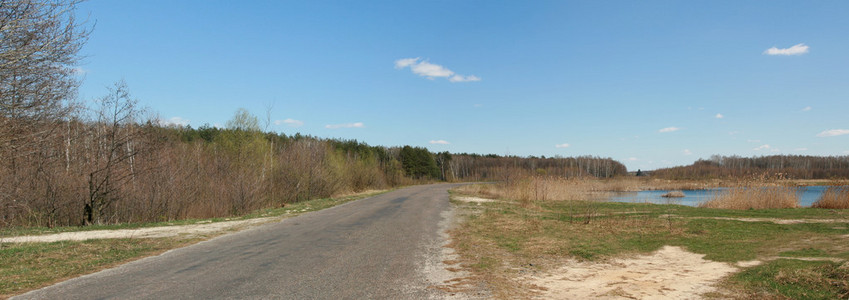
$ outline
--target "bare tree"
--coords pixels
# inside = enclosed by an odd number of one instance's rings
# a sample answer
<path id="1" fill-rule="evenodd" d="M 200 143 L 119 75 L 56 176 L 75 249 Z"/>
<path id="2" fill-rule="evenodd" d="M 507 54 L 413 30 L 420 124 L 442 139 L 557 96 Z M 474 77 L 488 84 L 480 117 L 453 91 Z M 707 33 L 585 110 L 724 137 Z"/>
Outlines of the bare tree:
<path id="1" fill-rule="evenodd" d="M 78 84 L 76 65 L 80 58 L 78 52 L 86 40 L 90 31 L 75 19 L 74 10 L 79 1 L 38 0 L 0 0 L 0 149 L 6 150 L 2 155 L 11 157 L 26 155 L 39 149 L 27 146 L 40 144 L 46 138 L 46 134 L 61 126 L 60 121 L 71 111 L 67 101 L 73 98 Z"/>
<path id="2" fill-rule="evenodd" d="M 120 198 L 121 186 L 135 177 L 134 159 L 139 152 L 135 144 L 140 134 L 137 124 L 136 119 L 141 113 L 137 106 L 137 100 L 131 98 L 126 84 L 122 81 L 115 84 L 110 90 L 110 94 L 100 99 L 100 107 L 97 113 L 97 120 L 94 127 L 96 143 L 91 165 L 95 167 L 89 174 L 89 191 L 84 213 L 85 223 L 89 224 L 101 222 L 103 217 L 101 213 Z"/>

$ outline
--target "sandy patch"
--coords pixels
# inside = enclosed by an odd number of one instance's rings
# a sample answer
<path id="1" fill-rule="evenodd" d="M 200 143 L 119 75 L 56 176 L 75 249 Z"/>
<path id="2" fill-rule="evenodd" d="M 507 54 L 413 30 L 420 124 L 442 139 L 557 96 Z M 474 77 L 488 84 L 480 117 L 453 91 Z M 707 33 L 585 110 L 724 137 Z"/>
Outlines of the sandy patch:
<path id="1" fill-rule="evenodd" d="M 777 224 L 791 224 L 814 223 L 849 223 L 849 219 L 787 219 L 765 218 L 739 218 L 717 217 L 713 217 L 713 219 L 728 220 L 734 220 L 748 222 L 771 222 Z"/>
<path id="2" fill-rule="evenodd" d="M 721 217 L 686 217 L 693 219 L 706 219 L 727 220 L 747 222 L 771 222 L 777 224 L 792 224 L 815 223 L 849 223 L 849 219 L 789 219 L 767 218 L 743 218 Z M 659 218 L 679 217 L 681 216 L 670 214 L 659 215 Z"/>
<path id="3" fill-rule="evenodd" d="M 839 263 L 846 261 L 847 260 L 839 258 L 831 257 L 773 257 L 768 260 L 785 259 L 797 260 L 808 261 L 828 261 L 832 262 Z"/>
<path id="4" fill-rule="evenodd" d="M 496 200 L 476 197 L 464 196 L 456 196 L 458 197 L 454 197 L 454 199 L 459 201 L 473 203 L 479 203 L 496 202 Z"/>
<path id="5" fill-rule="evenodd" d="M 155 227 L 131 229 L 105 230 L 99 230 L 72 232 L 66 232 L 54 234 L 0 238 L 0 243 L 48 242 L 65 241 L 71 240 L 76 241 L 95 239 L 136 238 L 157 238 L 183 235 L 192 236 L 196 236 L 214 233 L 278 220 L 281 218 L 271 217 L 273 218 L 260 218 L 234 221 L 230 221 L 211 223 L 202 221 L 197 224 Z"/>
<path id="6" fill-rule="evenodd" d="M 701 294 L 715 291 L 714 283 L 739 269 L 728 264 L 703 260 L 704 255 L 687 252 L 679 247 L 666 246 L 652 254 L 628 259 L 618 259 L 608 263 L 573 262 L 568 265 L 555 270 L 550 274 L 525 278 L 529 283 L 542 287 L 541 298 L 552 299 L 686 299 L 700 298 Z"/>
<path id="7" fill-rule="evenodd" d="M 762 261 L 758 260 L 753 260 L 751 261 L 741 261 L 736 263 L 737 266 L 743 268 L 757 266 L 763 263 Z"/>

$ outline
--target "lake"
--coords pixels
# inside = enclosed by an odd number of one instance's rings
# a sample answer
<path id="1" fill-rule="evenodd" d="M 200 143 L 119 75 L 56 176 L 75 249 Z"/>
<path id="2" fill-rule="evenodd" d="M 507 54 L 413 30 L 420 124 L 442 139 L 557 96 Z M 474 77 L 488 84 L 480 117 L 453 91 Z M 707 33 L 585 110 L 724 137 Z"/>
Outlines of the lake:
<path id="1" fill-rule="evenodd" d="M 609 198 L 609 201 L 620 202 L 645 203 L 666 204 L 677 204 L 691 206 L 696 206 L 700 203 L 710 200 L 716 194 L 728 188 L 715 188 L 704 190 L 683 190 L 685 197 L 673 198 L 665 198 L 660 196 L 669 192 L 669 190 L 657 190 L 634 192 L 623 192 L 617 193 Z M 797 188 L 800 199 L 800 205 L 804 207 L 808 207 L 820 198 L 822 194 L 829 186 L 805 186 Z"/>

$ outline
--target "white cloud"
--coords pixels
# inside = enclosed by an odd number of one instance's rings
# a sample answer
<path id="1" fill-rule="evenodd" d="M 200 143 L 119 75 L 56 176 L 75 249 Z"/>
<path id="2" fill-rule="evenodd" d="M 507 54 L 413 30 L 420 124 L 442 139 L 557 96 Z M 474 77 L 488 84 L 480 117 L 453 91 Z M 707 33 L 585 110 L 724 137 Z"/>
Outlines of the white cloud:
<path id="1" fill-rule="evenodd" d="M 801 110 L 801 111 L 805 112 L 803 111 L 808 111 L 812 110 L 812 107 L 811 106 L 807 106 Z"/>
<path id="2" fill-rule="evenodd" d="M 423 61 L 416 64 L 410 66 L 412 72 L 418 75 L 427 77 L 432 79 L 434 77 L 447 77 L 451 76 L 455 74 L 454 72 L 440 65 L 432 64 L 426 61 Z"/>
<path id="3" fill-rule="evenodd" d="M 480 77 L 473 75 L 464 76 L 464 75 L 457 74 L 451 70 L 440 65 L 430 63 L 427 61 L 421 61 L 421 58 L 405 58 L 403 59 L 399 59 L 395 61 L 395 68 L 398 69 L 409 67 L 413 73 L 427 78 L 432 80 L 435 78 L 446 78 L 451 82 L 466 82 L 481 81 Z"/>
<path id="4" fill-rule="evenodd" d="M 628 161 L 637 161 L 639 160 L 635 157 L 630 157 L 629 156 Z"/>
<path id="5" fill-rule="evenodd" d="M 836 136 L 845 135 L 849 134 L 849 129 L 830 129 L 832 130 L 827 130 L 820 133 L 815 136 L 819 137 L 831 137 Z"/>
<path id="6" fill-rule="evenodd" d="M 720 119 L 724 118 L 724 116 L 722 114 L 718 113 L 715 115 L 715 118 Z"/>
<path id="7" fill-rule="evenodd" d="M 557 144 L 556 143 L 555 148 L 567 148 L 571 146 L 571 145 L 567 143 L 563 143 L 561 144 Z"/>
<path id="8" fill-rule="evenodd" d="M 446 145 L 451 144 L 447 141 L 443 140 L 432 140 L 428 142 L 431 144 L 435 144 Z"/>
<path id="9" fill-rule="evenodd" d="M 275 120 L 274 123 L 276 125 L 287 125 L 291 127 L 299 127 L 304 125 L 304 122 L 302 121 L 289 118 L 282 120 Z"/>
<path id="10" fill-rule="evenodd" d="M 657 131 L 663 133 L 669 132 L 672 132 L 680 130 L 680 128 L 674 127 L 666 127 L 661 129 Z"/>
<path id="11" fill-rule="evenodd" d="M 190 121 L 191 120 L 187 120 L 180 117 L 172 117 L 171 119 L 165 120 L 160 119 L 158 122 L 160 126 L 185 126 L 189 125 Z"/>
<path id="12" fill-rule="evenodd" d="M 767 150 L 771 148 L 771 146 L 769 144 L 765 144 L 758 147 L 752 149 L 755 151 Z"/>
<path id="13" fill-rule="evenodd" d="M 774 47 L 770 48 L 763 52 L 763 54 L 770 55 L 800 55 L 805 54 L 809 52 L 809 46 L 803 44 L 805 43 L 801 43 L 788 48 L 780 48 Z"/>
<path id="14" fill-rule="evenodd" d="M 478 77 L 473 75 L 467 76 L 457 75 L 455 75 L 449 78 L 450 83 L 451 82 L 470 82 L 479 81 L 482 80 Z"/>
<path id="15" fill-rule="evenodd" d="M 334 124 L 329 124 L 324 127 L 330 129 L 347 128 L 363 128 L 365 127 L 363 123 L 361 122 L 356 122 L 354 123 Z"/>
<path id="16" fill-rule="evenodd" d="M 693 153 L 688 149 L 684 149 L 683 152 L 684 155 L 692 155 Z"/>
<path id="17" fill-rule="evenodd" d="M 404 59 L 399 59 L 395 61 L 395 68 L 397 69 L 401 69 L 412 65 L 417 63 L 417 61 L 421 58 L 408 58 Z"/>

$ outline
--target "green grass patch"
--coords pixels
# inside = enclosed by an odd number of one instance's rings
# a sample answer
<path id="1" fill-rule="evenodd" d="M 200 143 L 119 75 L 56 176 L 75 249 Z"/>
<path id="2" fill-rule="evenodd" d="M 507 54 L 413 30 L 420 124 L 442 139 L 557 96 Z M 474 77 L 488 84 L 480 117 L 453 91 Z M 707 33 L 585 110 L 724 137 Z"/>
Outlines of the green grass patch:
<path id="1" fill-rule="evenodd" d="M 759 298 L 777 295 L 793 299 L 845 299 L 849 297 L 849 264 L 845 263 L 803 261 L 790 259 L 779 259 L 760 266 L 747 269 L 732 276 L 732 282 L 736 285 L 742 287 L 746 294 L 752 298 Z"/>
<path id="2" fill-rule="evenodd" d="M 70 241 L 47 243 L 28 243 L 0 244 L 0 299 L 45 286 L 66 279 L 94 272 L 142 257 L 157 254 L 166 250 L 186 245 L 198 240 L 190 240 L 171 238 L 162 238 L 158 239 L 120 239 L 77 241 Z"/>
<path id="3" fill-rule="evenodd" d="M 824 257 L 830 255 L 823 250 L 812 248 L 805 248 L 798 250 L 786 251 L 779 253 L 779 256 L 786 257 Z"/>

